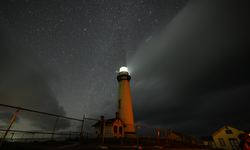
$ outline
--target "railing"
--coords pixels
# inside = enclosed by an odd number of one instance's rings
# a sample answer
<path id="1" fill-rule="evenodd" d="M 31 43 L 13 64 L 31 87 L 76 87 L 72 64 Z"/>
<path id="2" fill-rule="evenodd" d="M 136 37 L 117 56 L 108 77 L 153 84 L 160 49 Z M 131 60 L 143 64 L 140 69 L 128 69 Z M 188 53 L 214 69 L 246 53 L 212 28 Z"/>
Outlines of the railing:
<path id="1" fill-rule="evenodd" d="M 83 127 L 84 119 L 79 119 L 62 116 L 44 112 L 17 107 L 6 105 L 0 104 L 0 147 L 2 147 L 3 143 L 25 143 L 46 142 L 49 149 L 52 142 L 57 141 L 67 141 L 76 142 L 80 143 L 80 139 L 93 138 L 93 134 L 84 131 L 82 127 Z"/>
<path id="2" fill-rule="evenodd" d="M 171 147 L 180 147 L 199 145 L 197 138 L 183 134 L 167 130 L 148 127 L 144 126 L 127 124 L 122 123 L 122 121 L 116 118 L 105 120 L 106 119 L 101 120 L 90 118 L 85 118 L 85 116 L 81 119 L 72 118 L 33 110 L 0 104 L 0 148 L 4 149 L 3 147 L 7 146 L 6 150 L 11 148 L 7 147 L 13 145 L 16 143 L 38 144 L 43 143 L 43 146 L 50 148 L 58 147 L 67 145 L 73 142 L 76 149 L 82 149 L 91 147 L 93 148 L 98 146 L 117 147 L 135 147 L 146 146 L 148 147 L 153 146 L 162 147 L 166 146 Z M 128 134 L 123 130 L 129 128 L 134 132 L 129 134 Z M 58 144 L 54 144 L 57 140 Z"/>

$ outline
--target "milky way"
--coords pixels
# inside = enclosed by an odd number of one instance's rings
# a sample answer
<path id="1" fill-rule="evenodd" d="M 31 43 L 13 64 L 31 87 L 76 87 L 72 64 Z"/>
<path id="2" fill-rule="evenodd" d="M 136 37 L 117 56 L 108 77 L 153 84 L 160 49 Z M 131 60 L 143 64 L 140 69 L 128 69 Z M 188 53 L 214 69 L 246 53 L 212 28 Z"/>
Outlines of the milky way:
<path id="1" fill-rule="evenodd" d="M 161 31 L 161 30 L 181 9 L 185 5 L 186 1 L 116 1 L 97 0 L 79 1 L 17 1 L 13 0 L 11 1 L 1 1 L 1 11 L 3 22 L 6 23 L 15 39 L 20 41 L 25 47 L 39 56 L 46 65 L 56 72 L 60 81 L 53 85 L 53 90 L 60 105 L 65 109 L 68 116 L 80 118 L 84 114 L 90 115 L 97 111 L 100 115 L 100 109 L 105 105 L 116 105 L 117 93 L 117 84 L 116 77 L 119 67 L 127 64 L 126 60 L 132 56 L 140 44 L 148 42 Z M 24 104 L 19 104 L 23 107 L 27 106 Z M 112 113 L 117 110 L 110 110 Z"/>

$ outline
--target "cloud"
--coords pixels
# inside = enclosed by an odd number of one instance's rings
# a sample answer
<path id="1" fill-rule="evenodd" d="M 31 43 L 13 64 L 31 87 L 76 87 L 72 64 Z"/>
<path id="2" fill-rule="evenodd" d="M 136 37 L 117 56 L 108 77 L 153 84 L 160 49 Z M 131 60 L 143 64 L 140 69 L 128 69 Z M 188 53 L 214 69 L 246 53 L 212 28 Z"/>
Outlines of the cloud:
<path id="1" fill-rule="evenodd" d="M 59 81 L 59 77 L 57 73 L 46 65 L 42 60 L 29 49 L 22 44 L 14 38 L 15 36 L 10 33 L 8 28 L 2 22 L 0 25 L 0 64 L 0 99 L 1 99 L 0 103 L 29 109 L 62 115 L 66 115 L 64 108 L 60 106 L 56 98 L 55 90 L 54 92 L 51 87 L 55 86 Z M 44 124 L 44 117 L 34 119 L 37 121 L 32 124 L 42 128 L 45 128 L 41 125 Z M 70 123 L 64 122 L 63 128 L 68 127 Z"/>
<path id="2" fill-rule="evenodd" d="M 246 18 L 248 11 L 246 4 L 234 2 L 222 1 L 190 1 L 182 10 L 165 28 L 160 35 L 149 43 L 141 46 L 137 51 L 133 58 L 128 61 L 128 67 L 131 73 L 131 88 L 132 100 L 134 109 L 135 123 L 139 122 L 149 126 L 158 126 L 162 128 L 190 134 L 194 134 L 199 135 L 206 134 L 210 135 L 223 125 L 230 125 L 240 129 L 245 127 L 241 122 L 248 123 L 244 118 L 250 114 L 242 111 L 248 109 L 250 84 L 248 66 L 249 68 L 248 54 L 249 44 L 248 31 L 249 23 Z M 210 129 L 197 132 L 198 127 L 209 127 Z"/>

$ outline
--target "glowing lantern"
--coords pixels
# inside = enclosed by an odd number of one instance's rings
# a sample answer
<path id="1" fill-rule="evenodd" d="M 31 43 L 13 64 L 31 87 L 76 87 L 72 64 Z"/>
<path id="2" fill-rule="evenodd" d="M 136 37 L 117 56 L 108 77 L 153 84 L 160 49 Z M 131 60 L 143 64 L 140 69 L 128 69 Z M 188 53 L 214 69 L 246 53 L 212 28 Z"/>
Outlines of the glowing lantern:
<path id="1" fill-rule="evenodd" d="M 124 66 L 122 66 L 119 71 L 120 72 L 128 72 L 128 68 Z"/>

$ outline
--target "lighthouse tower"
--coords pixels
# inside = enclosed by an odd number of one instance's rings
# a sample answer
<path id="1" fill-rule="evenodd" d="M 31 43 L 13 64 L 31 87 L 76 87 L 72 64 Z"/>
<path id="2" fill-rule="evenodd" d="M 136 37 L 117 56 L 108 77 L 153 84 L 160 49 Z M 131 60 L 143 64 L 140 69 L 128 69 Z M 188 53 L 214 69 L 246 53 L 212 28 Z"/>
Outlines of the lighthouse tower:
<path id="1" fill-rule="evenodd" d="M 135 135 L 134 121 L 133 114 L 131 98 L 129 81 L 130 81 L 131 78 L 128 72 L 128 68 L 124 66 L 122 66 L 119 71 L 117 78 L 119 84 L 118 95 L 118 102 L 117 111 L 119 112 L 119 116 L 125 124 L 127 124 L 125 128 L 124 129 L 124 133 L 126 137 L 134 137 Z"/>

